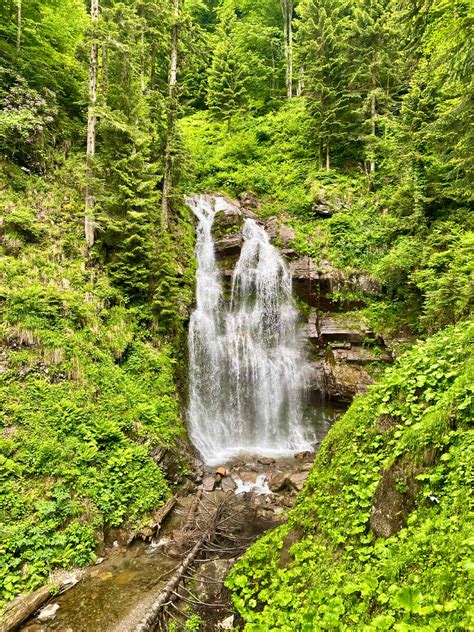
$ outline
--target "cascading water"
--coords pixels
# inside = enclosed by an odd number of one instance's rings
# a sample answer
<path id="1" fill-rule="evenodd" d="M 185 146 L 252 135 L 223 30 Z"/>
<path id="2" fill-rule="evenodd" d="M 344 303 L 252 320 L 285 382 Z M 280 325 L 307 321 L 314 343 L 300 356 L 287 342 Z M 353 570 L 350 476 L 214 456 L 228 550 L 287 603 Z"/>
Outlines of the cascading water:
<path id="1" fill-rule="evenodd" d="M 196 308 L 191 317 L 189 332 L 190 376 L 189 410 L 188 414 L 191 439 L 207 463 L 212 464 L 225 461 L 242 452 L 276 456 L 309 449 L 314 438 L 303 422 L 302 402 L 306 361 L 297 324 L 298 316 L 291 299 L 291 276 L 277 249 L 272 246 L 264 229 L 251 219 L 247 219 L 243 228 L 244 241 L 240 257 L 233 274 L 230 304 L 225 303 L 211 232 L 215 214 L 227 207 L 224 199 L 201 196 L 188 200 L 199 221 L 196 250 L 198 264 L 197 275 Z"/>

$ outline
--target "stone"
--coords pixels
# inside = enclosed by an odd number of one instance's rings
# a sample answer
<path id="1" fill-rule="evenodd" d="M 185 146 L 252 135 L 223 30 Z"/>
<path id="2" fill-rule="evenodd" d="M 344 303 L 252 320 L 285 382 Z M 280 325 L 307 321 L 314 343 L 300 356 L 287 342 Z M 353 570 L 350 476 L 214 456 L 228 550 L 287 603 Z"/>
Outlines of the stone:
<path id="1" fill-rule="evenodd" d="M 228 476 L 221 480 L 221 488 L 224 492 L 233 491 L 237 488 L 237 485 L 235 481 L 229 476 Z"/>
<path id="2" fill-rule="evenodd" d="M 296 235 L 295 230 L 291 227 L 284 224 L 281 224 L 278 232 L 280 247 L 285 248 L 295 239 Z"/>
<path id="3" fill-rule="evenodd" d="M 363 366 L 342 363 L 338 363 L 335 358 L 333 350 L 327 349 L 322 366 L 324 377 L 324 385 L 323 387 L 325 394 L 333 399 L 345 401 L 351 400 L 354 396 L 366 392 L 368 386 L 373 383 L 373 379 Z"/>
<path id="4" fill-rule="evenodd" d="M 272 242 L 276 239 L 278 230 L 278 220 L 276 217 L 272 216 L 272 217 L 268 218 L 264 226 L 265 230 L 269 237 Z"/>
<path id="5" fill-rule="evenodd" d="M 332 346 L 332 351 L 335 361 L 339 363 L 344 362 L 354 364 L 365 365 L 374 362 L 380 362 L 389 363 L 393 361 L 392 356 L 388 353 L 381 351 L 377 354 L 369 349 L 362 347 L 352 347 L 349 349 L 337 349 Z"/>
<path id="6" fill-rule="evenodd" d="M 372 508 L 370 518 L 370 526 L 372 530 L 378 537 L 387 538 L 396 533 L 406 524 L 406 520 L 415 503 L 415 498 L 420 484 L 416 477 L 421 472 L 422 468 L 414 463 L 406 456 L 402 456 L 383 471 L 372 500 Z"/>
<path id="7" fill-rule="evenodd" d="M 276 462 L 277 461 L 273 458 L 269 457 L 260 457 L 256 459 L 258 463 L 263 465 L 270 466 L 274 465 Z"/>
<path id="8" fill-rule="evenodd" d="M 212 492 L 214 489 L 216 482 L 214 477 L 212 476 L 205 476 L 203 479 L 203 491 L 208 492 Z"/>
<path id="9" fill-rule="evenodd" d="M 301 451 L 303 452 L 299 452 L 294 455 L 294 458 L 299 461 L 303 461 L 306 460 L 311 459 L 312 455 L 310 451 Z"/>
<path id="10" fill-rule="evenodd" d="M 279 565 L 278 563 L 279 568 L 285 568 L 293 559 L 290 554 L 290 550 L 292 546 L 298 542 L 303 537 L 304 533 L 300 527 L 296 526 L 291 529 L 284 538 L 280 556 Z"/>
<path id="11" fill-rule="evenodd" d="M 317 270 L 316 265 L 313 259 L 309 256 L 305 256 L 300 258 L 295 261 L 291 262 L 290 269 L 293 279 L 302 279 L 312 281 L 317 281 L 319 278 L 319 274 Z"/>
<path id="12" fill-rule="evenodd" d="M 289 484 L 298 491 L 302 490 L 305 482 L 309 474 L 309 471 L 300 471 L 302 472 L 297 472 L 293 474 L 288 477 Z"/>
<path id="13" fill-rule="evenodd" d="M 48 604 L 46 607 L 42 608 L 40 612 L 37 617 L 40 622 L 45 622 L 53 619 L 56 615 L 56 614 L 60 607 L 58 604 Z"/>
<path id="14" fill-rule="evenodd" d="M 244 471 L 239 471 L 239 476 L 243 483 L 248 484 L 252 484 L 253 486 L 256 482 L 257 477 L 257 473 L 256 471 L 252 471 L 242 470 Z"/>
<path id="15" fill-rule="evenodd" d="M 344 317 L 336 318 L 326 315 L 319 319 L 319 336 L 322 343 L 337 341 L 348 342 L 352 344 L 361 344 L 367 336 L 373 335 L 373 332 L 362 322 L 349 317 Z"/>
<path id="16" fill-rule="evenodd" d="M 215 250 L 217 259 L 222 259 L 230 256 L 239 255 L 243 240 L 241 233 L 235 233 L 226 236 L 222 238 L 215 241 Z"/>
<path id="17" fill-rule="evenodd" d="M 234 629 L 234 615 L 230 615 L 230 616 L 226 618 L 219 622 L 218 623 L 217 628 L 218 630 L 227 631 L 225 630 L 230 631 Z"/>
<path id="18" fill-rule="evenodd" d="M 198 598 L 205 602 L 216 603 L 219 599 L 224 589 L 223 583 L 232 565 L 232 561 L 225 559 L 216 559 L 199 565 L 199 571 L 196 578 L 196 584 L 192 587 L 194 592 Z"/>
<path id="19" fill-rule="evenodd" d="M 259 203 L 258 199 L 256 195 L 250 192 L 243 192 L 240 197 L 240 201 L 242 209 L 245 209 L 247 212 L 253 210 L 257 209 L 259 207 Z"/>
<path id="20" fill-rule="evenodd" d="M 289 483 L 288 472 L 279 472 L 272 477 L 269 482 L 269 489 L 273 492 L 278 492 L 283 490 L 287 487 Z"/>
<path id="21" fill-rule="evenodd" d="M 376 428 L 379 433 L 383 434 L 387 432 L 392 428 L 398 425 L 399 421 L 394 417 L 388 414 L 384 414 L 379 416 L 376 420 Z"/>

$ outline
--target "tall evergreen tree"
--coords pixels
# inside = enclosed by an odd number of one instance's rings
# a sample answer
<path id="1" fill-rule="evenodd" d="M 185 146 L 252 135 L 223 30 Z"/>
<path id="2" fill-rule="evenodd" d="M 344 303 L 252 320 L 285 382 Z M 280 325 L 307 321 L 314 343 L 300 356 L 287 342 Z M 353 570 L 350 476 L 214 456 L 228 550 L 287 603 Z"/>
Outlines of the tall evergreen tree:
<path id="1" fill-rule="evenodd" d="M 235 41 L 235 31 L 237 20 L 234 9 L 225 7 L 220 14 L 220 20 L 216 36 L 216 45 L 209 74 L 207 101 L 211 113 L 216 119 L 224 120 L 227 124 L 227 130 L 230 135 L 232 117 L 239 111 L 245 102 L 247 94 L 245 83 L 245 76 L 239 58 Z"/>
<path id="2" fill-rule="evenodd" d="M 300 5 L 299 37 L 299 64 L 305 68 L 305 94 L 308 100 L 308 105 L 313 123 L 313 142 L 318 151 L 320 167 L 324 166 L 329 171 L 331 164 L 331 154 L 339 149 L 344 141 L 351 132 L 351 123 L 352 105 L 348 82 L 347 38 L 348 34 L 348 18 L 347 3 L 340 0 L 310 0 Z"/>

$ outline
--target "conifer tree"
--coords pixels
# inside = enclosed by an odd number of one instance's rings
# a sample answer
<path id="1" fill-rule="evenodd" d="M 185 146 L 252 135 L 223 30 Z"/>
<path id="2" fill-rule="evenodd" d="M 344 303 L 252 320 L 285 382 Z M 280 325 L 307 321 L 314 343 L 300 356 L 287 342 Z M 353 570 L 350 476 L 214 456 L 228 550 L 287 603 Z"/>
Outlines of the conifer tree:
<path id="1" fill-rule="evenodd" d="M 357 108 L 359 119 L 359 137 L 364 146 L 364 160 L 366 171 L 372 180 L 375 173 L 378 138 L 379 134 L 378 121 L 381 115 L 388 109 L 396 84 L 395 72 L 399 53 L 399 39 L 393 28 L 394 24 L 392 17 L 390 0 L 374 0 L 370 2 L 359 0 L 351 4 L 350 23 L 351 31 L 348 41 L 348 56 L 350 72 L 350 87 L 358 102 Z"/>
<path id="2" fill-rule="evenodd" d="M 351 131 L 351 100 L 348 88 L 347 37 L 347 16 L 346 3 L 336 0 L 310 0 L 301 5 L 299 28 L 299 65 L 304 66 L 306 83 L 305 90 L 313 124 L 313 142 L 319 156 L 320 168 L 324 165 L 327 171 L 331 166 L 331 154 Z"/>
<path id="3" fill-rule="evenodd" d="M 234 10 L 225 8 L 221 13 L 219 26 L 217 32 L 217 42 L 208 79 L 208 86 L 207 101 L 211 114 L 217 119 L 224 120 L 227 124 L 227 132 L 231 134 L 231 124 L 232 118 L 245 102 L 247 94 L 245 83 L 245 75 L 237 52 L 237 48 L 234 39 L 237 19 Z"/>

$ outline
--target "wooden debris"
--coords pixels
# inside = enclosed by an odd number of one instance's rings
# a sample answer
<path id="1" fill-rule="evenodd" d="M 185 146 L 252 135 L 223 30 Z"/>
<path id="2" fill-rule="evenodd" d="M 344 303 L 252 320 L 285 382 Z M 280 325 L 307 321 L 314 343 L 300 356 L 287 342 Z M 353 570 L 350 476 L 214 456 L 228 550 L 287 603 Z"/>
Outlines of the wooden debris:
<path id="1" fill-rule="evenodd" d="M 77 572 L 73 573 L 62 573 L 60 578 L 51 582 L 30 593 L 17 597 L 12 603 L 8 605 L 4 612 L 0 614 L 0 632 L 14 632 L 42 606 L 55 594 L 62 593 L 72 587 L 79 581 L 81 574 Z"/>
<path id="2" fill-rule="evenodd" d="M 207 542 L 210 542 L 216 530 L 217 525 L 226 501 L 219 504 L 207 522 L 206 526 L 201 532 L 196 542 L 157 597 L 151 605 L 148 611 L 138 625 L 134 628 L 134 632 L 150 632 L 155 629 L 156 624 L 163 608 L 173 600 L 176 596 L 176 590 L 178 586 L 190 567 L 197 558 L 199 552 Z M 202 494 L 196 496 L 190 508 L 184 529 L 185 532 L 188 524 L 197 508 Z M 196 503 L 196 509 L 193 508 Z"/>
<path id="3" fill-rule="evenodd" d="M 150 542 L 158 534 L 165 519 L 174 507 L 177 501 L 177 497 L 176 495 L 171 498 L 154 514 L 150 523 L 141 527 L 139 531 L 133 533 L 127 541 L 127 546 L 138 540 L 142 540 L 146 542 Z"/>

